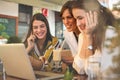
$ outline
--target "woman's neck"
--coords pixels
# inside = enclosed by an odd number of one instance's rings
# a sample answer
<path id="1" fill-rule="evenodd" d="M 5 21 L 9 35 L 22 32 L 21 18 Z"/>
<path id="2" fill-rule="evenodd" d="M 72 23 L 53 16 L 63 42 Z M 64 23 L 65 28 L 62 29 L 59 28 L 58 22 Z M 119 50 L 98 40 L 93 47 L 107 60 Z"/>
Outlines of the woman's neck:
<path id="1" fill-rule="evenodd" d="M 77 37 L 80 33 L 79 29 L 77 27 L 74 32 Z"/>
<path id="2" fill-rule="evenodd" d="M 41 50 L 42 47 L 43 48 L 46 38 L 46 37 L 42 39 L 39 39 L 37 42 L 37 43 Z"/>

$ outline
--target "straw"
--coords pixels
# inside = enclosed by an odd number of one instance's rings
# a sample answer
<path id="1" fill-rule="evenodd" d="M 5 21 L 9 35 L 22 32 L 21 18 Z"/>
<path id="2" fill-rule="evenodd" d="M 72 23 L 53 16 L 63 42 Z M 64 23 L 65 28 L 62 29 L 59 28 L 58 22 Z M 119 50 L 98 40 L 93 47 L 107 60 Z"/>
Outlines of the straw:
<path id="1" fill-rule="evenodd" d="M 59 49 L 59 53 L 61 53 L 63 46 L 65 42 L 65 39 L 62 43 L 60 48 Z"/>
<path id="2" fill-rule="evenodd" d="M 63 46 L 65 42 L 65 40 L 64 40 L 61 45 L 59 49 L 58 47 L 57 54 L 55 53 L 53 56 L 53 60 L 56 61 L 61 61 L 61 53 Z"/>

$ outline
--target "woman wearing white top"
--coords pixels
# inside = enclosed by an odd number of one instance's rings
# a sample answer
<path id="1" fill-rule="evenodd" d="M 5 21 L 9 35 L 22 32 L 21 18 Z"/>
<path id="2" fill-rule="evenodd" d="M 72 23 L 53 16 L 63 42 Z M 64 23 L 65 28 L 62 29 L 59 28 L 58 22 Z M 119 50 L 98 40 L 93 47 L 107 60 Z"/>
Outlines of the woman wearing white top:
<path id="1" fill-rule="evenodd" d="M 72 53 L 72 55 L 70 56 L 68 56 L 65 54 L 60 55 L 62 56 L 62 60 L 66 63 L 68 64 L 72 64 L 73 60 L 73 57 L 76 55 L 77 51 L 78 45 L 77 41 L 78 43 L 77 39 L 78 41 L 78 36 L 80 32 L 77 27 L 76 25 L 76 21 L 72 14 L 72 10 L 71 7 L 74 1 L 67 1 L 62 7 L 60 14 L 61 17 L 64 25 L 65 25 L 66 29 L 64 32 L 65 44 L 66 42 L 69 47 Z"/>
<path id="2" fill-rule="evenodd" d="M 94 57 L 99 56 L 96 54 L 100 54 L 102 50 L 101 51 L 102 47 L 102 46 L 104 39 L 105 32 L 108 25 L 113 25 L 113 21 L 115 20 L 111 12 L 106 8 L 101 5 L 100 4 L 97 0 L 79 0 L 81 1 L 77 1 L 73 3 L 72 8 L 72 12 L 74 17 L 75 17 L 77 24 L 78 28 L 80 31 L 81 32 L 79 36 L 78 47 L 79 48 L 78 51 L 77 55 L 74 58 L 73 66 L 77 71 L 80 74 L 84 74 L 84 73 L 89 75 L 90 72 L 89 72 L 92 68 L 89 69 L 88 63 L 88 59 L 89 59 L 94 56 Z"/>

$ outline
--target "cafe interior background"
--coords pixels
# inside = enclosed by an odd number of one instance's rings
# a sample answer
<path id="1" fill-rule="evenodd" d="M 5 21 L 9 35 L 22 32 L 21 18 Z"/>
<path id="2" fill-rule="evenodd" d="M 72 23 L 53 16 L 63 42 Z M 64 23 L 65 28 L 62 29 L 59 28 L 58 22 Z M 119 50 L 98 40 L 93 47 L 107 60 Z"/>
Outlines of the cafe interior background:
<path id="1" fill-rule="evenodd" d="M 29 25 L 30 17 L 34 14 L 38 12 L 42 13 L 45 15 L 49 22 L 50 26 L 50 30 L 52 34 L 53 35 L 58 37 L 61 43 L 64 38 L 63 32 L 65 29 L 65 28 L 59 15 L 59 10 L 60 12 L 61 7 L 67 0 L 0 0 L 0 45 L 6 43 L 7 45 L 8 41 L 10 43 L 22 42 L 24 39 L 28 29 Z M 106 37 L 105 46 L 103 53 L 109 53 L 104 55 L 105 56 L 108 58 L 103 64 L 108 65 L 114 65 L 109 68 L 108 73 L 111 72 L 112 72 L 116 74 L 120 74 L 120 54 L 120 0 L 99 0 L 101 4 L 109 8 L 112 12 L 116 18 L 117 21 L 116 25 L 117 25 L 116 29 L 109 27 L 109 28 L 106 33 Z"/>

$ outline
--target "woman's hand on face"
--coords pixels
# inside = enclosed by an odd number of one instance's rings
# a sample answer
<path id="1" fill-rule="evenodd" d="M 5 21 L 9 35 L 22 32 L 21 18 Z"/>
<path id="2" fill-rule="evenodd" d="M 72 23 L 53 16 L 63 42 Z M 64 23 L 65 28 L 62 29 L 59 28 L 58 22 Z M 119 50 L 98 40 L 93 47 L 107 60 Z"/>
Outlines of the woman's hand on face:
<path id="1" fill-rule="evenodd" d="M 96 11 L 90 11 L 86 13 L 86 20 L 85 18 L 86 22 L 86 26 L 85 31 L 84 31 L 86 35 L 92 35 L 93 31 L 96 29 L 98 22 L 98 16 Z"/>
<path id="2" fill-rule="evenodd" d="M 31 34 L 27 40 L 28 46 L 27 48 L 31 49 L 30 50 L 34 47 L 36 36 L 33 34 Z"/>

